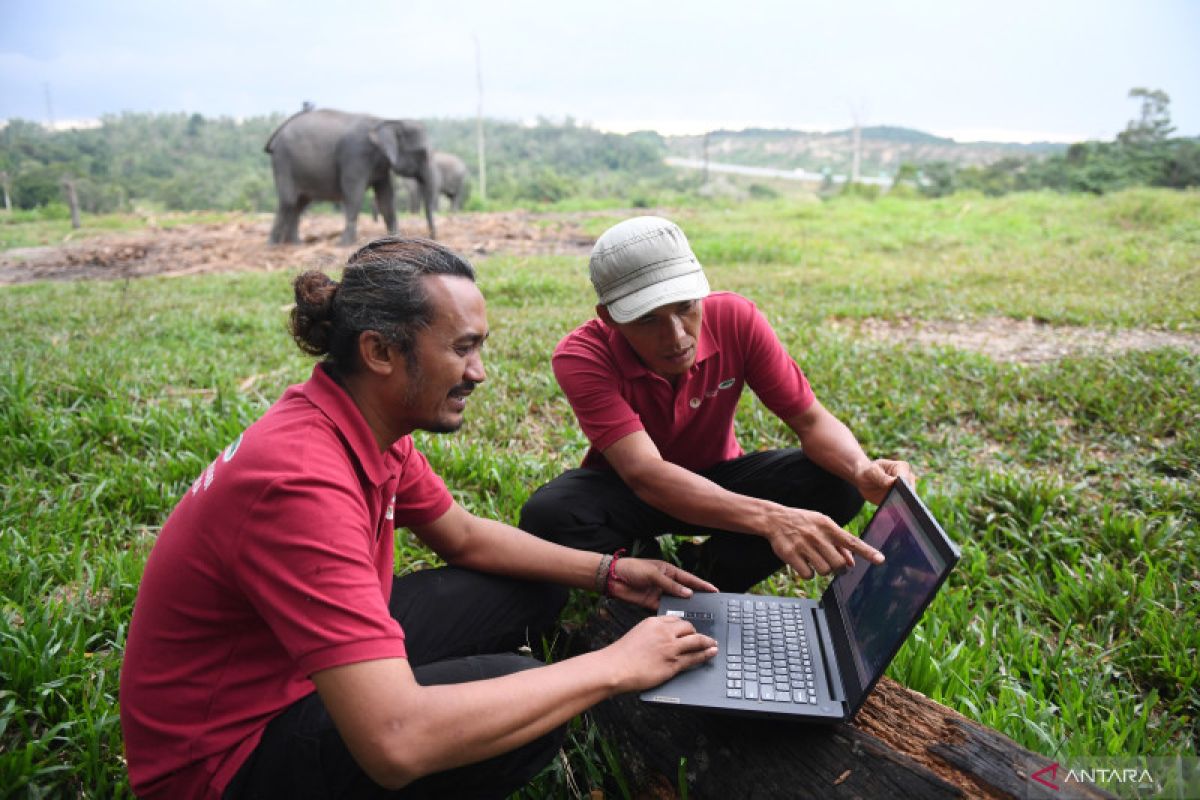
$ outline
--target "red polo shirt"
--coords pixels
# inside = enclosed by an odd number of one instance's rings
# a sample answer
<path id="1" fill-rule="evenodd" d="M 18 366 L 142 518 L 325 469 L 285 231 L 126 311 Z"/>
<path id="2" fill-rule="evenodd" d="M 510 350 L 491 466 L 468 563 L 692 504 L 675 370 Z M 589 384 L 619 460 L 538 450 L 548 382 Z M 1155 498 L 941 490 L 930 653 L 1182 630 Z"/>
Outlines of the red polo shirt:
<path id="1" fill-rule="evenodd" d="M 743 387 L 748 385 L 773 413 L 785 420 L 804 412 L 815 399 L 807 379 L 753 303 L 737 294 L 720 291 L 705 297 L 695 363 L 673 388 L 669 381 L 647 369 L 618 330 L 595 318 L 575 329 L 558 344 L 552 359 L 553 371 L 591 444 L 582 466 L 608 468 L 602 452 L 621 438 L 644 429 L 666 460 L 696 472 L 744 454 L 734 435 L 734 416 Z"/>
<path id="2" fill-rule="evenodd" d="M 137 795 L 168 798 L 217 797 L 258 742 L 267 723 L 289 704 L 314 691 L 310 673 L 359 661 L 405 656 L 404 633 L 388 611 L 394 560 L 394 527 L 418 525 L 439 518 L 453 503 L 445 486 L 407 435 L 382 454 L 354 401 L 318 365 L 308 382 L 292 387 L 203 471 L 170 515 L 149 557 L 136 600 L 121 675 L 120 706 L 130 780 Z"/>

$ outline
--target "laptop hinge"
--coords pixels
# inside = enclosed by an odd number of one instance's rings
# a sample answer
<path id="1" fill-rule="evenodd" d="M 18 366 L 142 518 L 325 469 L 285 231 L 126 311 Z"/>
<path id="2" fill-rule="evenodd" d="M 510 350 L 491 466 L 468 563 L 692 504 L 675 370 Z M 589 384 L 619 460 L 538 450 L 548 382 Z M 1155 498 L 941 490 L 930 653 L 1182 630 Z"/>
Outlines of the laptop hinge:
<path id="1" fill-rule="evenodd" d="M 821 650 L 821 661 L 825 668 L 825 675 L 831 699 L 836 702 L 845 703 L 846 697 L 842 680 L 826 619 L 829 608 L 823 604 L 820 608 L 811 608 L 813 627 L 818 633 L 818 643 Z"/>

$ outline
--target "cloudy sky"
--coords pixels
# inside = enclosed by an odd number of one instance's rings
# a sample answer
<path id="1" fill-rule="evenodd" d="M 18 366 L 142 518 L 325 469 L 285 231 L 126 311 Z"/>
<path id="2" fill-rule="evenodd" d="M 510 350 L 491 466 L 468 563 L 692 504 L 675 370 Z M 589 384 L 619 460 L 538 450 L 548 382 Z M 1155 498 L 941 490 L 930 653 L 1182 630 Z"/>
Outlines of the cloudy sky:
<path id="1" fill-rule="evenodd" d="M 964 140 L 1110 140 L 1140 109 L 1127 92 L 1136 85 L 1167 91 L 1179 135 L 1200 135 L 1200 0 L 664 0 L 573 2 L 569 0 L 391 0 L 208 0 L 180 3 L 157 0 L 0 0 L 0 119 L 80 120 L 123 111 L 181 111 L 240 117 L 300 109 L 302 102 L 396 117 L 472 117 L 478 107 L 477 42 L 486 116 L 512 120 L 567 117 L 608 130 L 652 128 L 668 134 L 750 126 L 827 130 L 853 125 L 902 125 Z"/>

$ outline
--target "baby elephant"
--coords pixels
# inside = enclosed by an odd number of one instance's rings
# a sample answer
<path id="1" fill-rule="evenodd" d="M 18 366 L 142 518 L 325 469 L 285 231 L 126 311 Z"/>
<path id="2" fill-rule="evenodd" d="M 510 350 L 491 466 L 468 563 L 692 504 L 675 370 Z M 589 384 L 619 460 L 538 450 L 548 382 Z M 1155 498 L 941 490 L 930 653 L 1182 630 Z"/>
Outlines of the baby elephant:
<path id="1" fill-rule="evenodd" d="M 441 151 L 434 151 L 433 161 L 438 183 L 438 194 L 446 196 L 451 201 L 451 211 L 461 211 L 468 198 L 470 187 L 468 169 L 462 159 L 453 154 Z M 414 180 L 405 179 L 403 182 L 408 192 L 408 208 L 411 213 L 417 213 L 421 210 L 422 198 L 421 186 Z M 435 198 L 435 208 L 439 198 Z"/>

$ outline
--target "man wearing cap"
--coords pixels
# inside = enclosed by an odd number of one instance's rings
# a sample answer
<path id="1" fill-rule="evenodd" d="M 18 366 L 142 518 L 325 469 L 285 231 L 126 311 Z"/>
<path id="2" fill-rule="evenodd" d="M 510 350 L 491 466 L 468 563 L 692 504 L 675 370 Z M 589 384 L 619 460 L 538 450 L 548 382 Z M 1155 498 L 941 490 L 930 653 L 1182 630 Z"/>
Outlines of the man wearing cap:
<path id="1" fill-rule="evenodd" d="M 682 565 L 728 592 L 745 591 L 787 563 L 804 579 L 851 566 L 855 554 L 879 563 L 883 556 L 843 528 L 867 500 L 878 504 L 897 476 L 913 481 L 911 466 L 902 461 L 869 458 L 848 428 L 821 405 L 802 372 L 751 300 L 730 292 L 713 292 L 681 229 L 666 219 L 648 216 L 629 219 L 607 230 L 596 243 L 589 262 L 590 278 L 598 296 L 597 316 L 563 337 L 552 357 L 554 373 L 591 445 L 581 468 L 570 470 L 537 490 L 522 509 L 520 528 L 575 548 L 611 553 L 624 550 L 655 554 L 659 534 L 707 535 L 702 545 L 687 541 L 677 549 Z M 734 435 L 734 413 L 745 385 L 798 435 L 801 447 L 744 454 Z"/>

